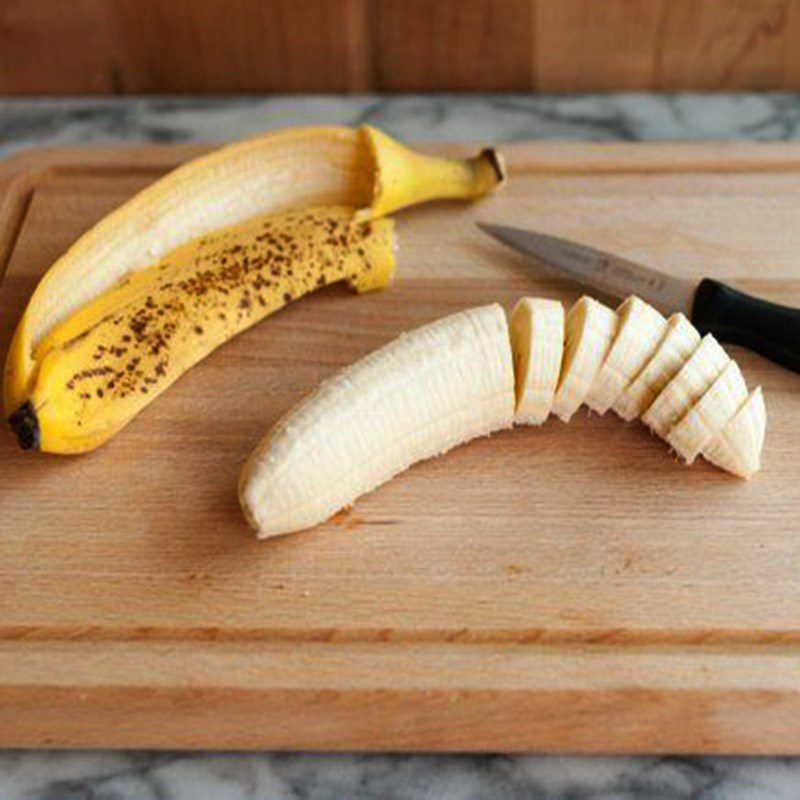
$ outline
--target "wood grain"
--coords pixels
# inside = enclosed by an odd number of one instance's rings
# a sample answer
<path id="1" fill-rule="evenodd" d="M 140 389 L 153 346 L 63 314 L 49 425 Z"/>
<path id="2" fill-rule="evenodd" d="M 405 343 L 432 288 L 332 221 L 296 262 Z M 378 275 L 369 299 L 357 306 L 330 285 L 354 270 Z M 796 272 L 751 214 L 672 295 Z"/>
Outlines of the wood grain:
<path id="1" fill-rule="evenodd" d="M 610 0 L 600 3 L 589 0 L 571 0 L 567 2 L 541 2 L 536 5 L 537 54 L 536 59 L 537 86 L 552 91 L 595 91 L 635 89 L 675 90 L 777 89 L 797 86 L 800 79 L 796 49 L 799 4 L 793 0 L 703 0 L 699 2 L 666 0 Z"/>
<path id="2" fill-rule="evenodd" d="M 499 299 L 508 306 L 523 292 L 574 301 L 581 289 L 536 270 L 478 233 L 475 219 L 504 220 L 574 237 L 686 276 L 717 275 L 772 299 L 799 304 L 800 149 L 795 145 L 549 145 L 506 147 L 512 178 L 505 192 L 474 206 L 438 204 L 399 215 L 401 258 L 398 279 L 388 291 L 356 299 L 337 286 L 305 299 L 230 342 L 190 372 L 108 445 L 84 458 L 52 458 L 19 452 L 4 429 L 0 441 L 0 746 L 314 747 L 363 749 L 800 752 L 800 590 L 799 586 L 797 377 L 741 350 L 736 355 L 750 384 L 763 384 L 770 418 L 762 475 L 744 484 L 704 464 L 682 469 L 642 427 L 595 416 L 503 433 L 415 467 L 312 532 L 260 543 L 253 539 L 236 505 L 235 482 L 242 461 L 266 428 L 325 376 L 411 327 L 465 306 Z M 42 271 L 90 224 L 195 149 L 161 147 L 134 151 L 75 151 L 25 155 L 6 166 L 0 230 L 17 232 L 0 289 L 0 352 Z"/>
<path id="3" fill-rule="evenodd" d="M 0 93 L 92 94 L 197 93 L 316 90 L 321 91 L 365 90 L 370 61 L 365 0 L 191 0 L 79 0 L 75 4 L 55 0 L 5 0 L 0 7 Z"/>
<path id="4" fill-rule="evenodd" d="M 534 63 L 531 56 L 534 51 L 533 4 L 528 0 L 508 0 L 498 3 L 487 0 L 442 0 L 433 3 L 426 0 L 385 0 L 374 7 L 376 73 L 373 88 L 389 91 L 480 90 L 496 90 L 532 87 Z"/>
<path id="5" fill-rule="evenodd" d="M 267 91 L 297 91 L 310 88 L 321 91 L 367 89 L 368 52 L 364 0 L 305 0 L 301 3 L 290 0 L 226 0 L 222 2 L 198 2 L 194 0 L 172 0 L 168 3 L 137 0 L 126 0 L 117 6 L 122 26 L 117 38 L 126 46 L 126 60 L 122 79 L 126 91 L 132 93 L 170 93 L 195 92 L 199 86 L 204 92 Z"/>
<path id="6" fill-rule="evenodd" d="M 673 649 L 615 651 L 603 646 L 521 648 L 516 646 L 416 645 L 229 644 L 199 645 L 192 643 L 65 643 L 44 645 L 30 642 L 21 656 L 17 645 L 0 644 L 0 714 L 5 740 L 23 746 L 74 747 L 78 746 L 185 747 L 293 749 L 302 746 L 322 750 L 463 751 L 603 751 L 694 753 L 701 752 L 778 753 L 792 751 L 797 729 L 797 653 L 787 649 L 760 653 L 706 650 L 689 654 Z"/>
<path id="7" fill-rule="evenodd" d="M 221 0 L 73 0 L 5 0 L 0 6 L 0 94 L 97 94 L 298 91 L 394 91 L 483 90 L 548 91 L 776 89 L 800 89 L 800 0 L 438 0 Z"/>

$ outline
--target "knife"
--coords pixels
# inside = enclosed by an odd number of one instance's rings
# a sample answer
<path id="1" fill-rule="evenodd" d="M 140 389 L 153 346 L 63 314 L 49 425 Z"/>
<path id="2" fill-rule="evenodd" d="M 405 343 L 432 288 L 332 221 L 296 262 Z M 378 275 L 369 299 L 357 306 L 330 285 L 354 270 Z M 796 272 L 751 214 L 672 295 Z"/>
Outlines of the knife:
<path id="1" fill-rule="evenodd" d="M 711 278 L 693 280 L 676 277 L 583 244 L 531 230 L 478 222 L 478 227 L 505 245 L 607 295 L 623 298 L 633 293 L 665 312 L 683 312 L 701 333 L 711 333 L 720 341 L 743 346 L 793 371 L 800 373 L 800 309 L 777 304 L 752 296 Z"/>

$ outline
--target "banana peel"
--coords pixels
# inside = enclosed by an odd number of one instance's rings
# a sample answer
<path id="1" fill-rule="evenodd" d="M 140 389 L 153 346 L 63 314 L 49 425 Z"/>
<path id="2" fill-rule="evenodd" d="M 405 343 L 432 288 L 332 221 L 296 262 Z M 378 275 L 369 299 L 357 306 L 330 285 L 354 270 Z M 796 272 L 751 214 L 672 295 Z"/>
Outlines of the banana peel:
<path id="1" fill-rule="evenodd" d="M 261 217 L 181 246 L 162 261 L 136 273 L 90 303 L 48 333 L 33 353 L 38 372 L 28 399 L 10 418 L 21 444 L 49 452 L 73 454 L 92 450 L 107 441 L 186 371 L 227 340 L 293 300 L 332 282 L 345 281 L 358 293 L 384 287 L 395 270 L 393 223 L 389 218 L 363 223 L 354 220 L 352 208 L 323 206 Z"/>
<path id="2" fill-rule="evenodd" d="M 60 407 L 52 399 L 47 403 L 54 427 L 40 425 L 36 385 L 44 362 L 65 351 L 65 343 L 125 303 L 147 293 L 154 272 L 163 264 L 189 263 L 183 247 L 208 250 L 208 234 L 217 232 L 213 243 L 243 235 L 236 227 L 293 209 L 328 207 L 362 224 L 414 204 L 436 199 L 475 199 L 489 193 L 506 179 L 501 155 L 490 149 L 468 159 L 444 159 L 418 153 L 367 125 L 359 129 L 319 127 L 289 129 L 230 145 L 178 168 L 118 208 L 86 233 L 50 268 L 37 287 L 17 327 L 6 360 L 3 393 L 4 409 L 23 446 L 64 453 L 81 452 L 99 445 L 121 427 L 119 420 L 107 421 L 108 437 L 82 434 L 74 439 L 57 432 Z M 319 242 L 314 257 L 323 260 L 343 257 L 340 252 L 324 252 L 330 243 Z M 384 248 L 394 249 L 383 236 Z"/>

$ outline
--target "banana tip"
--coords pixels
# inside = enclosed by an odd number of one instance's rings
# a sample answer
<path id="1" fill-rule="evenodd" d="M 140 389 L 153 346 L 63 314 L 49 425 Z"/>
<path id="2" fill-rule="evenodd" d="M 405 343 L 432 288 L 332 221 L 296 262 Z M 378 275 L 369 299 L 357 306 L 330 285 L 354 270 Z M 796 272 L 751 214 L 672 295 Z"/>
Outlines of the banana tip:
<path id="1" fill-rule="evenodd" d="M 9 425 L 16 436 L 20 446 L 23 450 L 34 449 L 39 449 L 40 445 L 40 429 L 38 420 L 32 404 L 28 401 L 18 408 L 8 419 Z"/>

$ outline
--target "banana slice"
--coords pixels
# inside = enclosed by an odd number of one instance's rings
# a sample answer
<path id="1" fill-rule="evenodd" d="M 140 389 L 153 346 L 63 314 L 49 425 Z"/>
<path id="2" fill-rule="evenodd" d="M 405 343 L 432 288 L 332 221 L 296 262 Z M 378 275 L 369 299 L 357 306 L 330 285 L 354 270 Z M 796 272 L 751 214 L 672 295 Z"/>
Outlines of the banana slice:
<path id="1" fill-rule="evenodd" d="M 540 425 L 548 416 L 552 407 L 561 367 L 564 338 L 564 311 L 561 302 L 547 299 L 525 297 L 517 303 L 511 315 L 509 324 L 516 380 L 516 406 L 515 423 Z"/>
<path id="2" fill-rule="evenodd" d="M 614 403 L 613 408 L 618 415 L 627 421 L 637 418 L 651 405 L 655 398 L 689 358 L 700 342 L 700 334 L 683 314 L 677 312 L 667 320 L 667 331 L 652 357 L 639 374 Z"/>
<path id="3" fill-rule="evenodd" d="M 551 411 L 566 423 L 585 400 L 597 373 L 611 346 L 617 330 L 618 318 L 616 313 L 594 299 L 584 296 L 579 299 L 567 314 L 565 326 L 565 339 L 561 373 Z"/>
<path id="4" fill-rule="evenodd" d="M 659 312 L 637 297 L 631 296 L 617 309 L 618 327 L 613 343 L 594 380 L 586 400 L 587 407 L 600 414 L 604 414 L 615 402 L 650 359 L 663 337 L 667 326 L 666 320 Z"/>
<path id="5" fill-rule="evenodd" d="M 490 149 L 471 159 L 456 160 L 431 157 L 412 151 L 373 128 L 308 127 L 283 130 L 228 146 L 188 163 L 151 185 L 94 226 L 55 262 L 38 285 L 15 332 L 6 363 L 4 386 L 4 410 L 7 417 L 26 402 L 37 365 L 32 354 L 48 332 L 137 270 L 153 265 L 177 248 L 209 232 L 239 225 L 257 216 L 315 206 L 344 206 L 360 209 L 359 219 L 385 215 L 402 207 L 436 198 L 471 199 L 484 195 L 503 181 L 505 175 L 501 157 Z"/>
<path id="6" fill-rule="evenodd" d="M 675 424 L 708 389 L 730 360 L 729 357 L 711 334 L 707 334 L 688 360 L 657 397 L 641 418 L 643 422 L 662 438 L 666 438 L 667 434 Z"/>
<path id="7" fill-rule="evenodd" d="M 512 425 L 514 413 L 514 376 L 507 321 L 503 309 L 496 304 L 455 314 L 402 336 L 331 378 L 277 424 L 250 456 L 241 475 L 239 493 L 244 513 L 262 538 L 307 528 L 319 523 L 417 461 L 440 454 L 465 441 Z"/>
<path id="8" fill-rule="evenodd" d="M 761 387 L 757 387 L 749 396 L 718 436 L 702 450 L 704 457 L 718 467 L 745 479 L 750 477 L 760 469 L 766 426 L 766 410 Z"/>
<path id="9" fill-rule="evenodd" d="M 735 361 L 731 359 L 708 390 L 702 396 L 686 413 L 667 435 L 667 441 L 673 448 L 687 463 L 691 464 L 704 447 L 714 439 L 732 418 L 748 397 L 748 390 L 740 370 Z"/>

